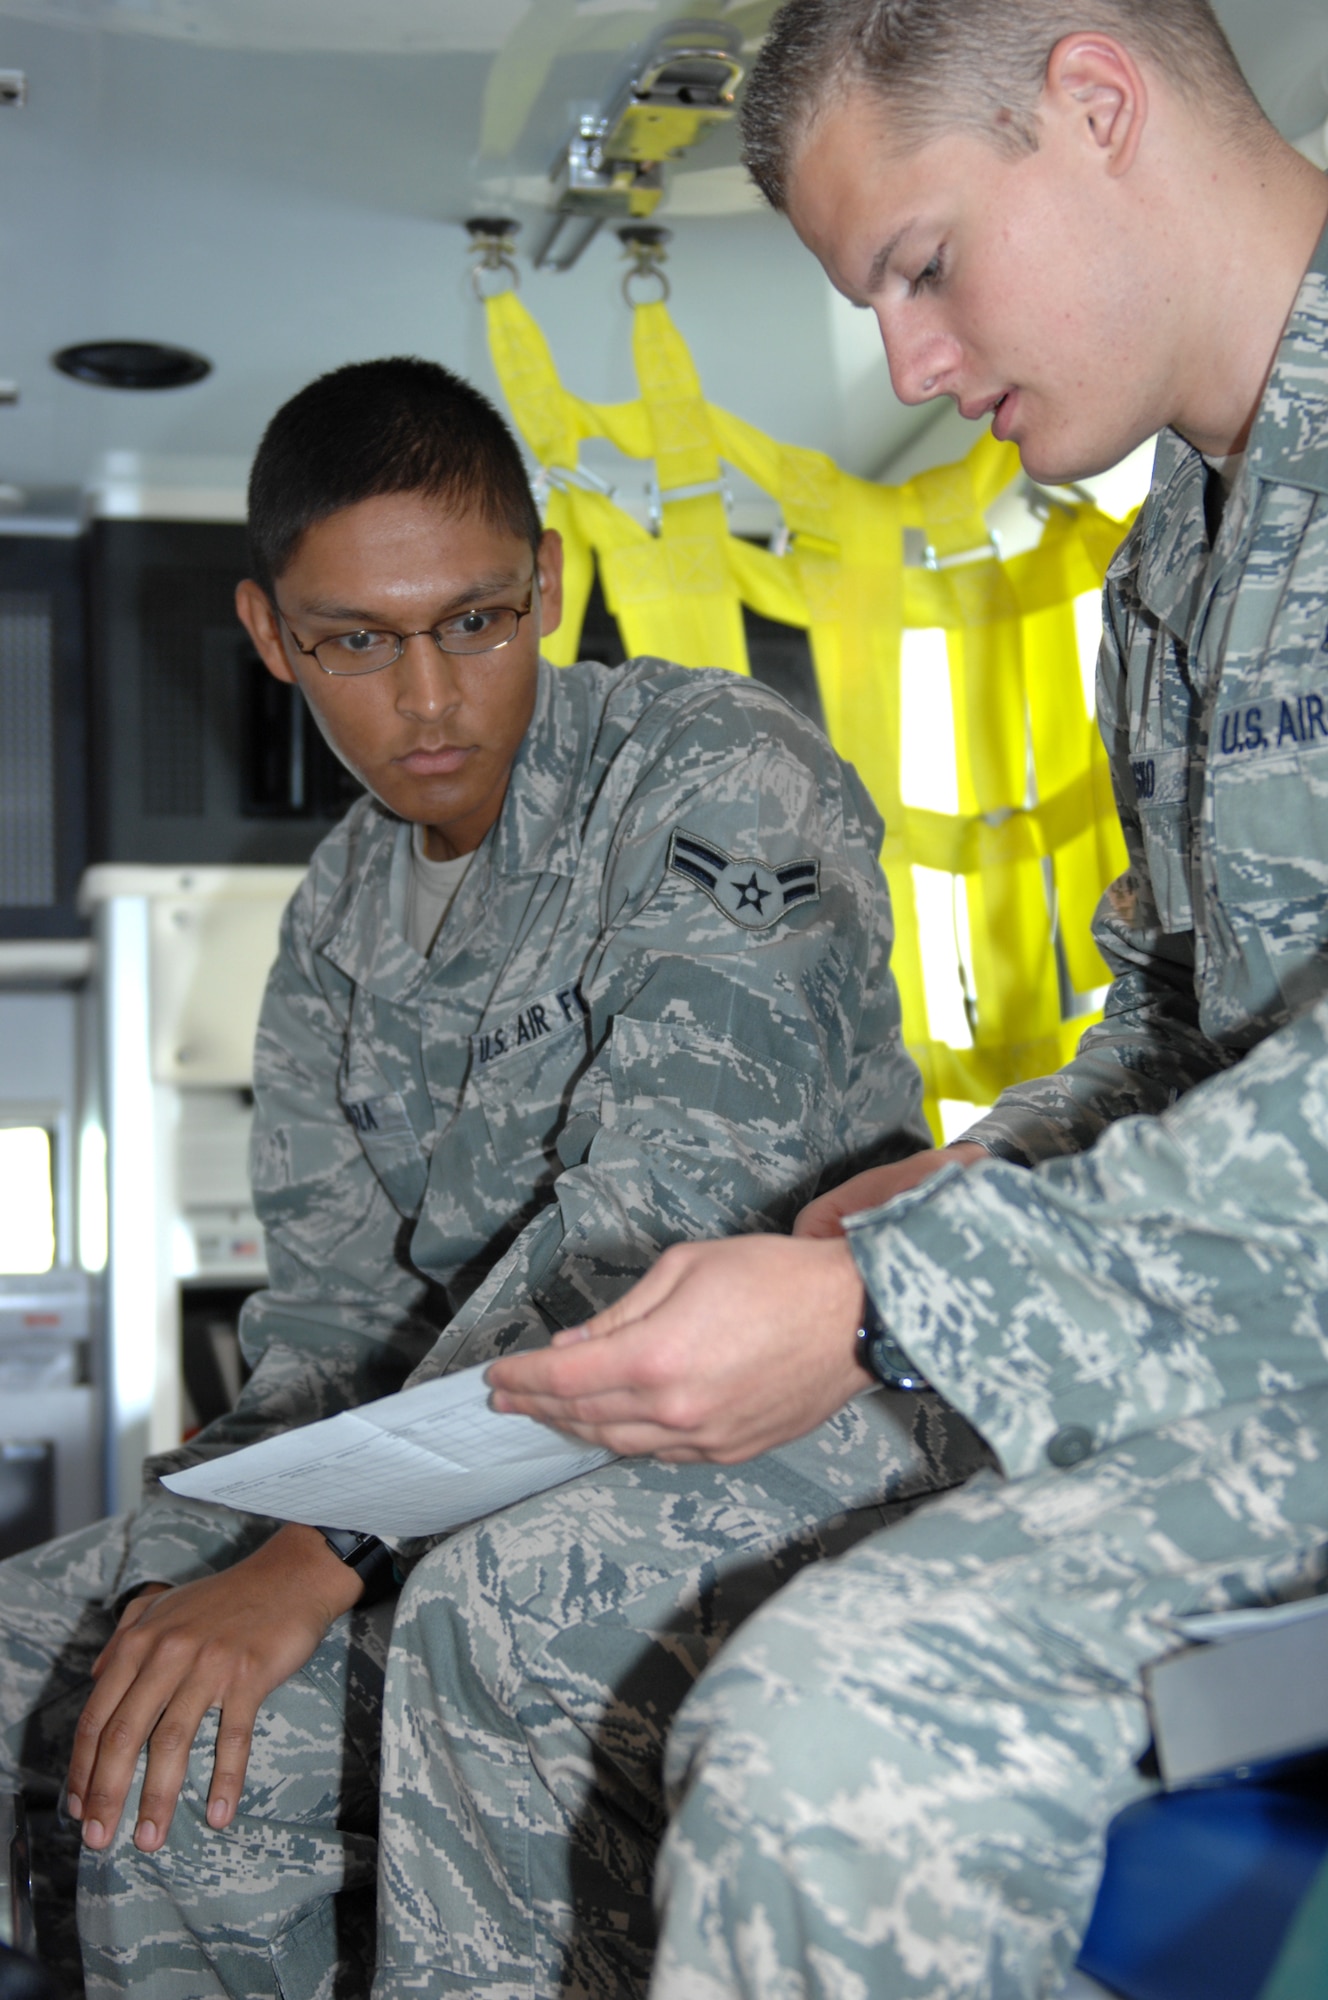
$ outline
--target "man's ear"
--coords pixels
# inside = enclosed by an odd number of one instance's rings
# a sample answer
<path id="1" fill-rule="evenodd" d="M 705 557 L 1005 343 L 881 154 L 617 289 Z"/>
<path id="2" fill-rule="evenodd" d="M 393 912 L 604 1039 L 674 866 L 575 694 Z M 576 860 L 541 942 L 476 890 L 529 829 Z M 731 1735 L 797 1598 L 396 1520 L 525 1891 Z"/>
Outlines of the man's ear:
<path id="1" fill-rule="evenodd" d="M 540 636 L 547 636 L 556 630 L 561 622 L 563 606 L 563 546 L 561 536 L 557 530 L 547 529 L 542 536 L 536 553 L 536 572 L 538 579 L 540 598 Z"/>
<path id="2" fill-rule="evenodd" d="M 1081 32 L 1064 37 L 1054 48 L 1048 62 L 1041 112 L 1070 122 L 1114 178 L 1127 172 L 1138 152 L 1149 110 L 1147 84 L 1131 52 L 1112 37 L 1090 32 Z"/>
<path id="3" fill-rule="evenodd" d="M 267 594 L 254 579 L 244 579 L 236 586 L 235 599 L 236 613 L 268 671 L 279 681 L 289 684 L 297 684 L 297 676 L 287 657 L 275 608 Z"/>

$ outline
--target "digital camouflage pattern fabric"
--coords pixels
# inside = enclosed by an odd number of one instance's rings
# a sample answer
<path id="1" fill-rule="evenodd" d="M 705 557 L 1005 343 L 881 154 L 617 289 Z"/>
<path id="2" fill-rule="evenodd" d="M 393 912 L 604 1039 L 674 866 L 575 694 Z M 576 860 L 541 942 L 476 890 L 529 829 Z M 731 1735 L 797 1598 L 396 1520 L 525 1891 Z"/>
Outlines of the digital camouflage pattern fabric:
<path id="1" fill-rule="evenodd" d="M 212 2000 L 230 1994 L 330 1995 L 332 1967 L 340 1966 L 338 1993 L 367 1992 L 374 1954 L 377 1799 L 382 1679 L 394 1604 L 389 1601 L 337 1620 L 312 1659 L 259 1711 L 239 1817 L 223 1835 L 205 1824 L 216 1712 L 199 1733 L 166 1848 L 149 1860 L 128 1839 L 138 1810 L 135 1784 L 118 1842 L 102 1856 L 80 1855 L 78 1828 L 61 1812 L 61 1784 L 95 1659 L 115 1628 L 114 1604 L 126 1560 L 129 1516 L 69 1535 L 0 1565 L 0 1783 L 23 1791 L 29 1803 L 41 1950 L 64 1995 L 136 1993 L 146 2000 Z"/>
<path id="2" fill-rule="evenodd" d="M 786 1225 L 810 1186 L 845 1175 L 864 1156 L 896 1157 L 928 1142 L 916 1073 L 901 1044 L 888 903 L 876 861 L 880 824 L 861 786 L 811 725 L 753 683 L 648 661 L 622 669 L 541 667 L 536 709 L 498 822 L 476 854 L 427 960 L 403 937 L 410 834 L 366 800 L 320 848 L 290 910 L 259 1025 L 251 1174 L 272 1284 L 247 1305 L 241 1335 L 253 1373 L 234 1411 L 154 1474 L 523 1345 L 537 1344 L 625 1292 L 667 1241 Z M 671 837 L 682 827 L 729 852 L 760 855 L 771 869 L 816 857 L 819 892 L 757 931 L 667 864 Z M 127 1585 L 208 1560 L 215 1519 L 155 1486 L 133 1525 Z"/>
<path id="3" fill-rule="evenodd" d="M 1174 433 L 1161 434 L 1149 499 L 1108 572 L 1096 698 L 1131 866 L 1101 900 L 1093 934 L 1114 975 L 1101 1024 L 1084 1036 L 1075 1060 L 1056 1075 L 1011 1089 L 968 1134 L 996 1154 L 1025 1164 L 1088 1146 L 1115 1117 L 1162 1111 L 1195 1083 L 1225 1068 L 1311 1002 L 1322 989 L 1328 935 L 1328 242 L 1317 249 L 1287 325 L 1239 473 L 1210 552 L 1204 509 L 1205 461 Z"/>
<path id="4" fill-rule="evenodd" d="M 785 1225 L 817 1184 L 926 1143 L 917 1073 L 901 1047 L 876 813 L 819 732 L 755 683 L 645 660 L 622 669 L 541 667 L 537 705 L 499 820 L 478 852 L 427 960 L 403 938 L 410 833 L 366 800 L 321 847 L 287 915 L 258 1033 L 252 1184 L 267 1239 L 271 1288 L 247 1304 L 241 1334 L 252 1373 L 235 1410 L 181 1450 L 148 1464 L 145 1500 L 132 1516 L 0 1567 L 6 1670 L 0 1685 L 0 1783 L 23 1783 L 53 1809 L 88 1671 L 123 1596 L 144 1581 L 175 1582 L 229 1566 L 274 1525 L 176 1499 L 155 1475 L 549 1334 L 623 1292 L 670 1240 Z M 204 1826 L 210 1747 L 200 1742 L 167 1848 L 147 1858 L 131 1846 L 132 1806 L 111 1849 L 81 1858 L 81 1922 L 90 1991 L 136 1990 L 153 1996 L 330 1992 L 341 1933 L 349 1991 L 364 1989 L 363 1901 L 372 1870 L 374 1803 L 362 1781 L 374 1764 L 385 1627 L 352 1615 L 265 1708 L 239 1820 L 222 1836 Z M 935 1485 L 948 1427 L 975 1463 L 983 1449 L 952 1415 L 909 1437 L 834 1437 L 815 1505 L 789 1470 L 762 1547 L 876 1495 L 881 1461 Z M 674 833 L 752 866 L 708 887 L 668 865 Z M 72 1876 L 75 1835 L 53 1823 L 42 1866 Z M 673 1558 L 685 1579 L 698 1567 L 679 1517 Z"/>
<path id="5" fill-rule="evenodd" d="M 401 1596 L 384 1700 L 378 2000 L 408 1995 L 569 1996 L 609 2000 L 644 1990 L 654 1946 L 651 1875 L 664 1820 L 663 1761 L 666 1731 L 693 1681 L 748 1614 L 805 1566 L 851 1546 L 925 1494 L 958 1483 L 991 1460 L 971 1428 L 936 1397 L 878 1392 L 866 1393 L 802 1439 L 738 1466 L 665 1465 L 647 1458 L 624 1460 L 459 1533 L 418 1564 Z"/>
<path id="6" fill-rule="evenodd" d="M 1109 576 L 1099 694 L 1132 865 L 1104 900 L 1097 932 L 1117 971 L 1103 1023 L 1061 1075 L 1007 1093 L 974 1132 L 1005 1161 L 939 1176 L 850 1224 L 852 1250 L 876 1304 L 918 1368 L 989 1442 L 1000 1466 L 794 1583 L 751 1619 L 686 1704 L 670 1750 L 675 1819 L 660 1866 L 661 1941 L 655 1999 L 1030 2000 L 1059 1991 L 1090 1915 L 1109 1818 L 1147 1785 L 1135 1766 L 1149 1739 L 1140 1668 L 1176 1644 L 1169 1616 L 1305 1594 L 1328 1587 L 1328 356 L 1328 237 L 1304 280 L 1211 553 L 1204 521 L 1204 462 L 1175 435 L 1161 439 L 1151 497 Z"/>

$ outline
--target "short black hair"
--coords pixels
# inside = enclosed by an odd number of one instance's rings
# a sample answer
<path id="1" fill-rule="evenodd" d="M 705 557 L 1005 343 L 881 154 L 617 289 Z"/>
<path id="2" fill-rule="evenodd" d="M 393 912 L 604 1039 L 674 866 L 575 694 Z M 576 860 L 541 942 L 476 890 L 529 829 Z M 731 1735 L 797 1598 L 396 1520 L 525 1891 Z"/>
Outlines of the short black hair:
<path id="1" fill-rule="evenodd" d="M 253 576 L 269 596 L 307 530 L 331 514 L 370 498 L 393 493 L 420 493 L 459 511 L 475 510 L 490 523 L 538 546 L 543 528 L 516 441 L 495 407 L 472 385 L 439 364 L 416 357 L 391 357 L 346 365 L 314 380 L 280 408 L 266 428 L 253 463 L 248 487 L 248 525 Z"/>

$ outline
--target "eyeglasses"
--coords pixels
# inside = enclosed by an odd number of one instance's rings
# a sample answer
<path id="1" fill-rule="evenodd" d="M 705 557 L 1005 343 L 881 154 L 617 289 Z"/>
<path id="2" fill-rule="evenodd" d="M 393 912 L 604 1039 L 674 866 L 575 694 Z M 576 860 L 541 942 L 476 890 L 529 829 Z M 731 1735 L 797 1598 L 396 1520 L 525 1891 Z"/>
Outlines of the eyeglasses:
<path id="1" fill-rule="evenodd" d="M 323 638 L 310 647 L 302 645 L 284 613 L 277 610 L 298 652 L 313 658 L 323 673 L 335 677 L 356 677 L 376 673 L 394 664 L 401 656 L 409 637 L 428 636 L 443 653 L 462 655 L 483 654 L 502 649 L 515 638 L 521 621 L 530 614 L 535 599 L 533 590 L 524 608 L 492 607 L 468 609 L 436 626 L 405 634 L 390 631 L 356 630 Z"/>

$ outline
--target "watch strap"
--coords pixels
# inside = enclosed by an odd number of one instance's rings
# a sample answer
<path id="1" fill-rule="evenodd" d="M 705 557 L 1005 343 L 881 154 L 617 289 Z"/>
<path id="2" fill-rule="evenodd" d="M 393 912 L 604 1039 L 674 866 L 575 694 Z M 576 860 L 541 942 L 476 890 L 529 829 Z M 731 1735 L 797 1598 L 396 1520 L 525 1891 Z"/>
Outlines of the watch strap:
<path id="1" fill-rule="evenodd" d="M 316 1530 L 342 1562 L 359 1576 L 364 1586 L 361 1604 L 372 1604 L 392 1593 L 400 1584 L 392 1549 L 377 1536 L 360 1531 L 323 1527 Z"/>
<path id="2" fill-rule="evenodd" d="M 883 1321 L 869 1292 L 864 1289 L 864 1306 L 862 1323 L 857 1332 L 858 1356 L 861 1365 L 885 1387 L 899 1391 L 914 1392 L 928 1389 L 931 1385 L 916 1368 Z"/>

